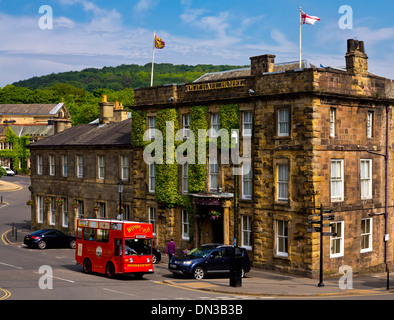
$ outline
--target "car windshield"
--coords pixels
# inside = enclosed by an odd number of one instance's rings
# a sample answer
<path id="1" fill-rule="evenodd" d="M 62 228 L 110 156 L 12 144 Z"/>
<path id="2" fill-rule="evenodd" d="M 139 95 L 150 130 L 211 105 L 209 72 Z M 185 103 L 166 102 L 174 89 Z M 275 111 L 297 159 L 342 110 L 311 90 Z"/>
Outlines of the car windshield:
<path id="1" fill-rule="evenodd" d="M 124 241 L 125 246 L 124 255 L 151 255 L 151 240 L 149 239 L 125 239 L 125 243 Z"/>
<path id="2" fill-rule="evenodd" d="M 206 257 L 212 250 L 212 248 L 202 247 L 198 247 L 193 249 L 188 253 L 187 252 L 187 256 L 200 257 Z"/>

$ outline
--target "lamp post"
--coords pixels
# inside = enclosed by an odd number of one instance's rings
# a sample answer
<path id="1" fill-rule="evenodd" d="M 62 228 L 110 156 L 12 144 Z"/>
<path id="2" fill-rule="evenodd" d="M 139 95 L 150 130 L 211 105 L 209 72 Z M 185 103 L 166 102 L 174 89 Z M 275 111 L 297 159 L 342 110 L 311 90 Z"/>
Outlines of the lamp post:
<path id="1" fill-rule="evenodd" d="M 122 217 L 121 209 L 122 207 L 121 198 L 123 191 L 123 184 L 121 180 L 122 179 L 120 179 L 117 185 L 118 185 L 119 201 L 119 210 L 118 219 L 121 219 Z"/>
<path id="2" fill-rule="evenodd" d="M 230 286 L 235 287 L 242 287 L 242 258 L 241 253 L 238 247 L 237 248 L 238 242 L 238 195 L 238 169 L 236 164 L 233 158 L 233 165 L 234 187 L 234 241 L 233 245 L 234 245 L 233 255 L 230 260 Z M 234 130 L 231 134 L 231 139 L 235 141 L 235 150 L 238 150 L 238 132 Z"/>

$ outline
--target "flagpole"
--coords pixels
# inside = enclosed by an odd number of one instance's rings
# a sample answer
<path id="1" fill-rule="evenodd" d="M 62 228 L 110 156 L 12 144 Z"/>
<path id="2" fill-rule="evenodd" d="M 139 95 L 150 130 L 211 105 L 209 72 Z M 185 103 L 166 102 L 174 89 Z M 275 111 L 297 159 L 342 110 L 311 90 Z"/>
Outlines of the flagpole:
<path id="1" fill-rule="evenodd" d="M 302 40 L 301 36 L 302 26 L 302 7 L 299 7 L 300 14 L 300 18 L 299 33 L 299 67 L 301 70 L 302 66 L 302 48 Z"/>
<path id="2" fill-rule="evenodd" d="M 154 61 L 155 45 L 155 38 L 156 34 L 154 30 L 153 44 L 152 55 L 152 63 L 151 78 L 151 86 L 153 86 L 153 82 L 154 66 Z"/>

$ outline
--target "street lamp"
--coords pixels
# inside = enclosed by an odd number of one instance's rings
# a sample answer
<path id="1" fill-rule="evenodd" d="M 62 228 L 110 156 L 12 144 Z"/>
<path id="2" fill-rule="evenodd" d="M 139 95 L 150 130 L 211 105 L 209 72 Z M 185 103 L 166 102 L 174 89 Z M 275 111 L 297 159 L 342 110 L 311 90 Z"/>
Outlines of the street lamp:
<path id="1" fill-rule="evenodd" d="M 119 208 L 118 219 L 121 219 L 122 215 L 121 210 L 122 207 L 121 198 L 123 191 L 123 184 L 121 180 L 122 179 L 120 179 L 117 185 L 118 185 L 119 201 Z"/>
<path id="2" fill-rule="evenodd" d="M 230 260 L 230 286 L 235 287 L 242 287 L 242 258 L 240 250 L 237 246 L 238 244 L 238 195 L 238 169 L 236 164 L 233 158 L 233 165 L 234 187 L 234 247 L 233 254 Z M 238 150 L 238 132 L 234 130 L 231 134 L 231 139 L 235 141 L 235 150 Z"/>

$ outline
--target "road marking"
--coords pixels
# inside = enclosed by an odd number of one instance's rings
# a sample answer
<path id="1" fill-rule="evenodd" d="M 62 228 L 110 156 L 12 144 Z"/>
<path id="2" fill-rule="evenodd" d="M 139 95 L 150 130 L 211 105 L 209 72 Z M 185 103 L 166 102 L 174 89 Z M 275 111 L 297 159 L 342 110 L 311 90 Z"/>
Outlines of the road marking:
<path id="1" fill-rule="evenodd" d="M 126 295 L 133 296 L 135 297 L 137 295 L 122 292 L 110 289 L 104 288 L 102 289 L 108 291 L 115 293 Z"/>
<path id="2" fill-rule="evenodd" d="M 5 295 L 1 297 L 0 296 L 0 300 L 4 300 L 9 298 L 11 296 L 11 292 L 5 289 L 0 288 L 0 291 L 4 292 Z"/>
<path id="3" fill-rule="evenodd" d="M 74 283 L 75 283 L 75 281 L 62 278 L 53 276 L 54 275 L 48 275 L 48 274 L 45 276 L 49 276 L 55 279 L 56 279 L 67 282 Z M 36 274 L 40 274 L 42 273 L 34 272 Z"/>
<path id="4" fill-rule="evenodd" d="M 13 229 L 10 229 L 6 231 L 2 234 L 1 238 L 4 244 L 7 245 L 9 244 L 8 241 L 7 235 L 6 234 Z"/>
<path id="5" fill-rule="evenodd" d="M 8 266 L 16 269 L 22 270 L 24 268 L 16 266 L 13 265 L 0 262 L 0 265 Z"/>

